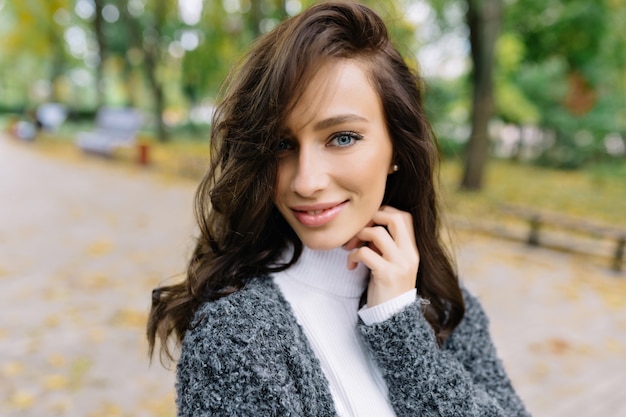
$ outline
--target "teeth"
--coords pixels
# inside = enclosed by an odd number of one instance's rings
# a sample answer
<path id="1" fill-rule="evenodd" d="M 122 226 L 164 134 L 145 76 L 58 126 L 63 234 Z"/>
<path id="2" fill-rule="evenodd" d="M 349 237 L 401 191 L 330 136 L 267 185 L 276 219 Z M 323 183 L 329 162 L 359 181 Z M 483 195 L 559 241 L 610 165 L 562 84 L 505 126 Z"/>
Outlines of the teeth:
<path id="1" fill-rule="evenodd" d="M 323 210 L 317 210 L 313 211 L 308 211 L 307 213 L 310 215 L 315 215 L 319 214 L 323 212 Z"/>

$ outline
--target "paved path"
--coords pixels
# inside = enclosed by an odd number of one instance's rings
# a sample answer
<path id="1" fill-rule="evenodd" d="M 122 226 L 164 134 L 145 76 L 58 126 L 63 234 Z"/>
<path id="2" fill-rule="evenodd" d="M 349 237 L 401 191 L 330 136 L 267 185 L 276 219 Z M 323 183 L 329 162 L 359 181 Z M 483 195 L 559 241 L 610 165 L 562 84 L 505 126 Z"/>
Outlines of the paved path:
<path id="1" fill-rule="evenodd" d="M 173 416 L 173 376 L 156 363 L 148 367 L 144 329 L 151 289 L 161 282 L 183 271 L 193 234 L 191 210 L 194 183 L 169 179 L 137 169 L 119 167 L 91 158 L 69 162 L 43 156 L 26 145 L 0 137 L 0 416 L 133 416 Z M 518 390 L 535 416 L 558 417 L 626 417 L 626 275 L 617 276 L 588 259 L 464 233 L 457 236 L 459 267 L 466 283 L 482 300 L 491 318 L 494 340 Z"/>
<path id="2" fill-rule="evenodd" d="M 493 337 L 516 388 L 535 417 L 626 417 L 626 274 L 617 275 L 606 268 L 606 262 L 595 264 L 595 260 L 542 249 L 530 248 L 520 243 L 500 241 L 482 237 L 459 236 L 459 261 L 461 273 L 468 285 L 481 299 L 490 317 Z"/>

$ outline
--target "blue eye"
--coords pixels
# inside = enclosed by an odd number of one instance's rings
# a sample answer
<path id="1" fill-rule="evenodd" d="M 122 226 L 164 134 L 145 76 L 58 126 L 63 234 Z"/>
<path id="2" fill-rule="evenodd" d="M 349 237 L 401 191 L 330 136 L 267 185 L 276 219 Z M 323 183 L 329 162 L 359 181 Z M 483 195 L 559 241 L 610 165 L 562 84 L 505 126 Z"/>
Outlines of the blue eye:
<path id="1" fill-rule="evenodd" d="M 332 137 L 330 143 L 329 141 L 329 146 L 347 147 L 352 146 L 357 142 L 355 141 L 361 140 L 362 136 L 354 132 L 339 132 Z"/>

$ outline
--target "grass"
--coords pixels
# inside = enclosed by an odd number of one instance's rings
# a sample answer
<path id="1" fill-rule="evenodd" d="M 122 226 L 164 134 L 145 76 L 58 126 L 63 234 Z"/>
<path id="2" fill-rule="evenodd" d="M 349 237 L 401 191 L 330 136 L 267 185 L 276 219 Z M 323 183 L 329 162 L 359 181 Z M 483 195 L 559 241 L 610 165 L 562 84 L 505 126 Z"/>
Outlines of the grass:
<path id="1" fill-rule="evenodd" d="M 458 186 L 462 170 L 461 163 L 457 160 L 448 160 L 443 164 L 441 173 L 446 205 L 450 211 L 467 217 L 488 218 L 498 218 L 501 214 L 499 208 L 502 204 L 513 204 L 551 211 L 611 225 L 626 227 L 626 164 L 602 165 L 577 171 L 564 171 L 499 160 L 490 160 L 484 179 L 484 189 L 478 193 L 459 190 Z"/>

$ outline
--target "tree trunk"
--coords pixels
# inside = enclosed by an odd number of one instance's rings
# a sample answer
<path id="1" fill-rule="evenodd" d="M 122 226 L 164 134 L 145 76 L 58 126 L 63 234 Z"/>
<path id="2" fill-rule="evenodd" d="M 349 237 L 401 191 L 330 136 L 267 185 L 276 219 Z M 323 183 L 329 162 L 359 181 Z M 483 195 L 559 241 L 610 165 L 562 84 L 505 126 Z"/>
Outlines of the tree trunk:
<path id="1" fill-rule="evenodd" d="M 104 69 L 107 53 L 106 40 L 104 32 L 104 21 L 102 13 L 103 5 L 103 0 L 95 0 L 95 14 L 93 22 L 93 26 L 97 44 L 98 44 L 99 61 L 96 67 L 96 87 L 97 107 L 99 108 L 105 104 L 104 87 Z"/>
<path id="2" fill-rule="evenodd" d="M 161 53 L 161 30 L 165 24 L 166 14 L 166 6 L 164 0 L 159 0 L 155 6 L 154 16 L 150 23 L 143 28 L 137 18 L 129 16 L 126 11 L 121 14 L 128 24 L 130 36 L 130 43 L 141 49 L 143 53 L 143 65 L 154 100 L 153 113 L 156 125 L 156 131 L 157 139 L 161 142 L 166 142 L 169 138 L 169 133 L 163 119 L 163 114 L 165 107 L 165 98 L 163 86 L 158 76 L 158 70 Z"/>
<path id="3" fill-rule="evenodd" d="M 137 107 L 139 103 L 137 88 L 137 83 L 141 86 L 141 80 L 138 81 L 136 78 L 141 76 L 137 73 L 140 72 L 136 67 L 135 60 L 131 59 L 130 52 L 134 53 L 143 49 L 140 31 L 134 21 L 128 10 L 127 0 L 117 0 L 115 4 L 120 11 L 120 22 L 128 28 L 128 50 L 123 55 L 123 64 L 122 75 L 126 92 L 125 105 L 129 107 Z"/>
<path id="4" fill-rule="evenodd" d="M 63 44 L 61 38 L 53 34 L 52 35 L 51 40 L 52 60 L 50 71 L 50 84 L 51 88 L 49 100 L 55 102 L 61 102 L 63 99 L 59 86 L 59 81 L 64 72 L 65 66 L 65 61 L 63 48 Z"/>
<path id="5" fill-rule="evenodd" d="M 65 65 L 64 44 L 62 34 L 58 31 L 57 27 L 52 20 L 49 24 L 47 33 L 48 41 L 51 53 L 51 63 L 49 76 L 50 86 L 51 88 L 50 95 L 46 100 L 57 102 L 63 101 L 59 86 L 59 81 L 64 73 Z"/>
<path id="6" fill-rule="evenodd" d="M 487 161 L 489 144 L 488 125 L 494 110 L 493 85 L 494 51 L 500 28 L 502 17 L 502 0 L 467 0 L 468 7 L 467 20 L 470 32 L 471 55 L 473 64 L 472 80 L 474 89 L 473 94 L 471 118 L 472 129 L 470 137 L 466 147 L 464 172 L 461 184 L 461 188 L 468 190 L 478 190 L 482 188 L 483 176 Z"/>
<path id="7" fill-rule="evenodd" d="M 164 0 L 158 0 L 154 13 L 154 22 L 151 31 L 153 37 L 150 38 L 151 42 L 146 43 L 146 37 L 144 37 L 144 50 L 146 59 L 145 63 L 150 85 L 151 85 L 155 101 L 153 112 L 155 118 L 157 130 L 157 137 L 160 142 L 165 142 L 169 139 L 168 132 L 163 119 L 163 115 L 165 107 L 164 89 L 161 81 L 158 77 L 158 69 L 161 52 L 161 33 L 165 25 L 166 15 L 166 5 Z"/>
<path id="8" fill-rule="evenodd" d="M 161 142 L 167 142 L 169 138 L 168 132 L 163 119 L 163 114 L 165 106 L 165 102 L 163 88 L 157 77 L 157 68 L 156 64 L 153 60 L 146 58 L 146 67 L 149 83 L 151 87 L 154 100 L 153 114 L 155 119 L 157 132 L 157 139 Z"/>
<path id="9" fill-rule="evenodd" d="M 261 33 L 261 22 L 263 18 L 261 0 L 251 0 L 251 6 L 249 18 L 250 25 L 254 38 L 260 37 Z"/>

